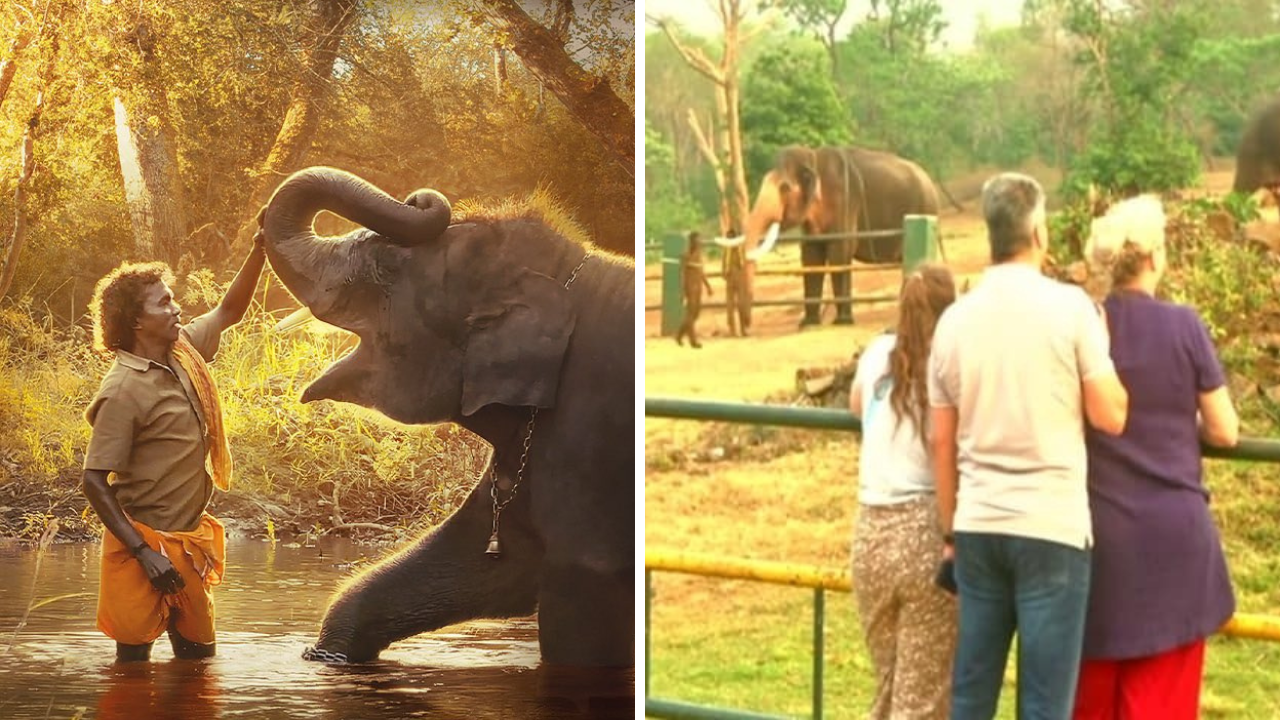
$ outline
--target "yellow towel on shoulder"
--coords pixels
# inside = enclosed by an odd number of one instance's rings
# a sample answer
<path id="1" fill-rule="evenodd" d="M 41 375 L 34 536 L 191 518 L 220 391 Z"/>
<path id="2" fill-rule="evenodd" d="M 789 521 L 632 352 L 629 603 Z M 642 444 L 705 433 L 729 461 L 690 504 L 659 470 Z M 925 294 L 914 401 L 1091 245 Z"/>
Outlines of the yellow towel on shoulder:
<path id="1" fill-rule="evenodd" d="M 206 469 L 217 488 L 225 491 L 229 490 L 232 476 L 232 460 L 224 427 L 219 397 L 214 382 L 204 359 L 183 333 L 172 348 L 174 357 L 190 378 L 200 402 L 207 427 L 209 444 L 206 459 Z"/>

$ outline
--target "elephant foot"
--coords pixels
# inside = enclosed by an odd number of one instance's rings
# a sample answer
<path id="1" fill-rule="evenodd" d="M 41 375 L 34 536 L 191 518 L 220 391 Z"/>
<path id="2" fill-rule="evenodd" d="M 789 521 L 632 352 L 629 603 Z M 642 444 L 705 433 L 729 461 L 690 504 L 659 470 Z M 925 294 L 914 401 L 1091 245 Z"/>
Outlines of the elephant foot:
<path id="1" fill-rule="evenodd" d="M 801 329 L 812 326 L 817 326 L 821 324 L 820 318 L 815 318 L 805 317 L 800 321 L 799 326 Z"/>
<path id="2" fill-rule="evenodd" d="M 695 349 L 700 349 L 702 348 L 702 344 L 698 342 L 691 342 L 691 347 Z"/>
<path id="3" fill-rule="evenodd" d="M 329 663 L 346 664 L 350 662 L 346 654 L 338 652 L 334 652 L 311 646 L 307 646 L 304 650 L 301 656 L 303 660 Z"/>
<path id="4" fill-rule="evenodd" d="M 855 323 L 853 316 L 838 316 L 834 321 L 834 325 L 854 325 Z"/>

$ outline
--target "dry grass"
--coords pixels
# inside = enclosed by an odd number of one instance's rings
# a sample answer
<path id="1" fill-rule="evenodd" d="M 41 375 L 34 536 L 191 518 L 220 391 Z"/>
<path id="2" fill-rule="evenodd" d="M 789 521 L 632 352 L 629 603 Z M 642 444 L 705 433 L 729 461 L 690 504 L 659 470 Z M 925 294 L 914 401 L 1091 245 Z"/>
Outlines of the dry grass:
<path id="1" fill-rule="evenodd" d="M 857 439 L 854 435 L 654 418 L 645 421 L 645 547 L 839 568 L 846 568 L 856 508 Z M 810 698 L 812 593 L 807 590 L 655 573 L 651 631 L 652 641 L 651 689 L 654 696 L 767 712 L 807 716 Z M 649 313 L 645 344 L 645 395 L 772 403 L 791 395 L 796 369 L 841 364 L 874 334 L 893 322 L 892 311 L 861 311 L 856 328 L 825 326 L 796 333 L 799 309 L 766 309 L 758 338 L 742 339 L 715 336 L 725 327 L 722 313 L 703 315 L 705 347 L 696 351 L 657 336 L 658 313 Z M 1280 614 L 1280 561 L 1273 558 L 1280 536 L 1273 519 L 1280 514 L 1280 495 L 1270 466 L 1213 461 L 1207 465 L 1215 515 L 1221 527 L 1241 612 Z M 1280 656 L 1279 644 L 1217 637 L 1210 644 L 1201 716 L 1208 718 L 1280 718 L 1280 674 L 1272 670 Z M 874 687 L 851 597 L 834 593 L 827 598 L 826 716 L 864 717 Z M 951 265 L 961 276 L 973 277 L 986 262 L 982 225 L 972 212 L 942 220 Z M 766 285 L 762 297 L 800 296 L 798 278 Z M 1277 425 L 1263 413 L 1253 413 L 1246 429 L 1250 434 L 1277 435 Z M 1001 718 L 1012 718 L 1013 672 L 1008 672 Z M 886 273 L 878 282 L 885 287 L 897 281 Z M 1207 184 L 1224 182 L 1217 174 Z"/>

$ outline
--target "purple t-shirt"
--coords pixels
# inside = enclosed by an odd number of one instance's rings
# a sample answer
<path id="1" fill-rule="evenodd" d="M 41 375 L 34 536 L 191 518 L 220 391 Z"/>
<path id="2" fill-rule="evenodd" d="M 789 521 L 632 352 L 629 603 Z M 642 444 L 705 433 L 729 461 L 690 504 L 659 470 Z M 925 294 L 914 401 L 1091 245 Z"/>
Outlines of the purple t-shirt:
<path id="1" fill-rule="evenodd" d="M 1111 354 L 1130 399 L 1125 433 L 1116 438 L 1088 429 L 1086 435 L 1089 461 L 1088 486 L 1095 543 L 1083 654 L 1086 659 L 1125 659 L 1157 654 L 1206 637 L 1218 629 L 1234 612 L 1235 601 L 1219 536 L 1208 509 L 1208 493 L 1203 484 L 1197 419 L 1198 394 L 1222 387 L 1226 380 L 1205 325 L 1191 308 L 1160 301 L 1142 293 L 1119 291 L 1104 301 L 1111 334 Z"/>

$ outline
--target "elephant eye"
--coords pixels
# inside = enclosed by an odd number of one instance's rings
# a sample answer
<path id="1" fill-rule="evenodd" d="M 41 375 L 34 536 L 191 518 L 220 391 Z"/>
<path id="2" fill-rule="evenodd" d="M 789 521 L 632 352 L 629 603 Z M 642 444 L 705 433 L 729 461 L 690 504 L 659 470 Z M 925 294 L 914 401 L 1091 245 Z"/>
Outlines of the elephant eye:
<path id="1" fill-rule="evenodd" d="M 790 192 L 791 188 L 791 184 L 787 181 L 784 181 L 779 184 L 778 189 L 781 194 L 786 194 Z"/>

